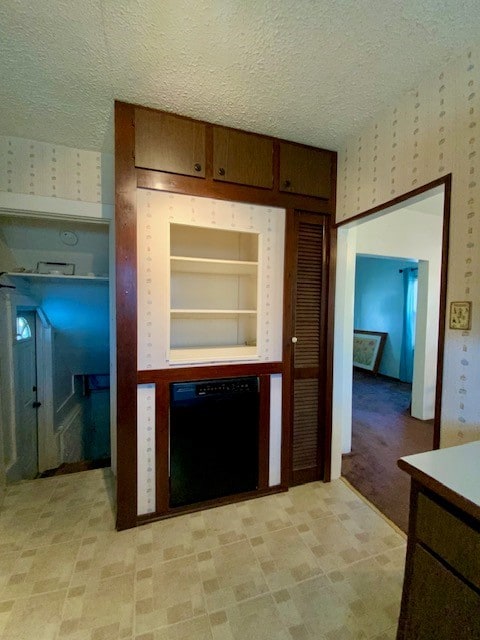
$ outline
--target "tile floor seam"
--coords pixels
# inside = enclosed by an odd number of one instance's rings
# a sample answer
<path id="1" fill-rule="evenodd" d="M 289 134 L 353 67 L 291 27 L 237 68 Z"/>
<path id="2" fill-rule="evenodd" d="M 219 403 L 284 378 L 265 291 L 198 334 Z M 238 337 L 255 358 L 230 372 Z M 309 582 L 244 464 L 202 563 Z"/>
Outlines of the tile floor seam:
<path id="1" fill-rule="evenodd" d="M 149 634 L 149 633 L 153 634 L 157 631 L 179 626 L 187 622 L 198 620 L 205 617 L 209 619 L 211 614 L 216 612 L 224 610 L 220 610 L 213 612 L 207 612 L 195 615 L 187 619 L 178 621 L 174 623 L 168 623 L 154 627 L 148 631 L 140 632 L 140 637 L 145 634 Z M 136 627 L 134 627 L 134 634 L 135 632 L 134 638 L 137 637 L 137 633 L 135 630 Z"/>

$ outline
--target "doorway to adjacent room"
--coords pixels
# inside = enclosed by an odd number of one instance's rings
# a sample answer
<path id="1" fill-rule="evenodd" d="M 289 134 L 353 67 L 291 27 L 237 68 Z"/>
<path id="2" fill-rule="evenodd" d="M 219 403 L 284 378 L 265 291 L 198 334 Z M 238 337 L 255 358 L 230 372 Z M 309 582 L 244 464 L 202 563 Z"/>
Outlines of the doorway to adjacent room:
<path id="1" fill-rule="evenodd" d="M 443 356 L 449 205 L 449 195 L 439 183 L 434 188 L 421 190 L 381 209 L 366 213 L 344 225 L 339 225 L 339 249 L 337 289 L 346 293 L 337 302 L 336 314 L 342 313 L 342 325 L 337 324 L 335 340 L 334 424 L 342 424 L 342 473 L 360 492 L 401 528 L 406 530 L 408 508 L 409 482 L 396 464 L 399 457 L 438 447 L 440 432 L 440 409 Z M 355 275 L 360 257 L 402 259 L 407 262 L 392 270 L 392 277 L 396 270 L 397 286 L 401 290 L 403 268 L 413 269 L 418 262 L 418 305 L 412 380 L 400 373 L 402 335 L 398 340 L 398 327 L 387 326 L 394 304 L 392 296 L 395 283 L 385 286 L 383 298 L 375 300 L 374 291 L 363 291 L 363 302 L 355 297 Z M 387 334 L 384 355 L 377 374 L 359 367 L 354 370 L 352 379 L 353 350 L 352 337 L 354 328 Z M 370 280 L 376 280 L 379 289 L 379 264 Z M 366 325 L 356 326 L 354 319 L 362 318 Z M 369 308 L 360 313 L 361 302 Z M 406 333 L 402 325 L 400 334 Z"/>

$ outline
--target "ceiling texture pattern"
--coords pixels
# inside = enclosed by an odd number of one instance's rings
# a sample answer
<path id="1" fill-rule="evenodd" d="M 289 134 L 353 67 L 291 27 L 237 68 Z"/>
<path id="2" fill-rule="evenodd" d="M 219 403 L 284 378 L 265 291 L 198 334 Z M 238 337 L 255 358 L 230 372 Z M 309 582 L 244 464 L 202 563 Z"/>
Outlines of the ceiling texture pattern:
<path id="1" fill-rule="evenodd" d="M 113 151 L 113 99 L 155 107 L 214 122 L 338 150 L 343 140 L 375 114 L 394 102 L 399 93 L 413 89 L 421 78 L 480 41 L 480 1 L 474 0 L 34 0 L 4 0 L 0 7 L 0 134 L 107 152 Z"/>

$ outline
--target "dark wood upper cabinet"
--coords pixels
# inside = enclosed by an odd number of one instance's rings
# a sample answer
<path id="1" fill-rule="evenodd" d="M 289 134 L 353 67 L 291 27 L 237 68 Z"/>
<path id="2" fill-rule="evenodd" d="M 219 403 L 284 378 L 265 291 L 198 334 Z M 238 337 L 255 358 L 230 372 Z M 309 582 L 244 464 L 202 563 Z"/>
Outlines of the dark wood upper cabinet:
<path id="1" fill-rule="evenodd" d="M 213 132 L 213 178 L 216 180 L 263 188 L 273 188 L 273 143 L 272 139 L 244 132 L 215 126 Z"/>
<path id="2" fill-rule="evenodd" d="M 327 199 L 331 197 L 331 190 L 332 152 L 298 145 L 285 142 L 280 142 L 280 191 L 323 198 Z"/>
<path id="3" fill-rule="evenodd" d="M 150 169 L 171 173 L 205 178 L 205 135 L 206 127 L 204 123 L 157 111 L 135 108 L 135 167 Z"/>

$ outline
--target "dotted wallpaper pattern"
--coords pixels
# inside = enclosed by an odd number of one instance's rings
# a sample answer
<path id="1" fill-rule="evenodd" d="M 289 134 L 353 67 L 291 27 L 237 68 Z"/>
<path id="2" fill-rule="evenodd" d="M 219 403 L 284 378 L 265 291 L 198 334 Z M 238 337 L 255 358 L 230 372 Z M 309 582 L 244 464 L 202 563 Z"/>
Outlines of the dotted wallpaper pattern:
<path id="1" fill-rule="evenodd" d="M 261 267 L 259 272 L 261 293 L 259 311 L 261 319 L 259 342 L 261 354 L 260 361 L 282 360 L 282 346 L 283 253 L 285 216 L 284 210 L 253 205 L 151 191 L 139 189 L 137 193 L 137 239 L 138 273 L 137 305 L 138 309 L 138 370 L 161 369 L 170 366 L 167 359 L 169 328 L 169 260 L 169 223 L 173 223 L 260 233 L 262 238 L 259 260 Z"/>
<path id="2" fill-rule="evenodd" d="M 480 183 L 478 174 L 480 153 L 480 47 L 470 50 L 399 99 L 399 103 L 372 120 L 368 126 L 349 139 L 339 154 L 338 170 L 337 221 L 345 220 L 452 172 L 452 190 L 447 310 L 451 300 L 469 300 L 473 301 L 472 330 L 462 332 L 449 329 L 447 320 L 442 407 L 441 445 L 446 447 L 480 438 L 480 395 L 477 390 L 480 377 L 480 208 Z"/>
<path id="3" fill-rule="evenodd" d="M 137 515 L 155 512 L 156 508 L 155 473 L 155 384 L 142 384 L 137 387 L 137 443 L 138 469 L 137 486 Z"/>
<path id="4" fill-rule="evenodd" d="M 59 198 L 97 203 L 113 204 L 113 155 L 95 152 L 18 138 L 0 136 L 0 191 L 15 193 Z"/>

